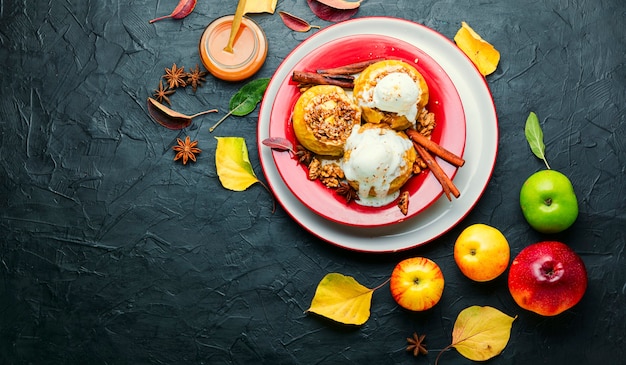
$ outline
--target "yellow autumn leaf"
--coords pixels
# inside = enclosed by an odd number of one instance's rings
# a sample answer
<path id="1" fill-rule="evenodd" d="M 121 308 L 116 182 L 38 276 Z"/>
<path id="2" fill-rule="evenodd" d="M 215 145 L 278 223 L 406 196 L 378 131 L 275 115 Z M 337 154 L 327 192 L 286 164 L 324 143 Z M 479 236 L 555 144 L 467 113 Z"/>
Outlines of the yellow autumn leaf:
<path id="1" fill-rule="evenodd" d="M 244 139 L 239 137 L 216 137 L 217 141 L 217 145 L 215 155 L 216 168 L 219 179 L 223 186 L 227 189 L 237 191 L 241 191 L 245 190 L 254 183 L 259 182 L 254 172 L 249 159 L 247 147 Z"/>
<path id="2" fill-rule="evenodd" d="M 500 59 L 500 53 L 489 43 L 482 39 L 482 37 L 473 30 L 466 22 L 462 22 L 462 26 L 455 35 L 454 40 L 459 48 L 467 55 L 476 66 L 481 74 L 485 76 L 493 73 L 496 69 Z"/>
<path id="3" fill-rule="evenodd" d="M 458 316 L 453 329 L 451 346 L 457 349 L 460 354 L 469 359 L 475 361 L 482 361 L 487 360 L 501 353 L 509 341 L 512 324 L 517 317 L 511 317 L 494 308 L 486 306 L 472 306 L 463 310 Z"/>
<path id="4" fill-rule="evenodd" d="M 247 0 L 244 10 L 244 14 L 253 13 L 262 13 L 264 12 L 272 14 L 274 13 L 277 4 L 277 0 Z"/>
<path id="5" fill-rule="evenodd" d="M 370 311 L 371 301 L 374 289 L 370 289 L 360 284 L 352 277 L 336 273 L 329 273 L 319 283 L 310 307 L 306 312 L 312 312 L 344 324 L 360 325 L 366 322 L 370 315 Z"/>

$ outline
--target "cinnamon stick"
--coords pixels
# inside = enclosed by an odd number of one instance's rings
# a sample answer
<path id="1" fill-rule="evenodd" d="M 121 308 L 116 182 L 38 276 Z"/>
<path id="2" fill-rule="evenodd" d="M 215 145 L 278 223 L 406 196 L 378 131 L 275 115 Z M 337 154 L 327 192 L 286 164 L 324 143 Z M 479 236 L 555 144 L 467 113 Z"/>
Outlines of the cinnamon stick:
<path id="1" fill-rule="evenodd" d="M 333 85 L 338 86 L 344 88 L 353 88 L 354 84 L 354 77 L 346 75 L 333 75 L 319 74 L 314 72 L 300 71 L 293 71 L 292 76 L 292 81 L 301 84 L 326 85 Z"/>
<path id="2" fill-rule="evenodd" d="M 448 200 L 451 201 L 451 194 L 456 198 L 460 197 L 460 192 L 451 180 L 445 173 L 437 162 L 429 152 L 423 147 L 417 143 L 413 142 L 415 148 L 418 153 L 428 166 L 440 183 Z"/>
<path id="3" fill-rule="evenodd" d="M 458 156 L 426 137 L 421 134 L 415 130 L 411 129 L 407 129 L 405 132 L 409 138 L 437 156 L 457 167 L 463 166 L 465 162 L 464 159 Z"/>
<path id="4" fill-rule="evenodd" d="M 318 69 L 317 73 L 321 74 L 332 75 L 351 75 L 359 73 L 372 64 L 381 61 L 385 59 L 383 57 L 374 59 L 358 62 L 346 65 L 332 68 L 324 69 Z"/>

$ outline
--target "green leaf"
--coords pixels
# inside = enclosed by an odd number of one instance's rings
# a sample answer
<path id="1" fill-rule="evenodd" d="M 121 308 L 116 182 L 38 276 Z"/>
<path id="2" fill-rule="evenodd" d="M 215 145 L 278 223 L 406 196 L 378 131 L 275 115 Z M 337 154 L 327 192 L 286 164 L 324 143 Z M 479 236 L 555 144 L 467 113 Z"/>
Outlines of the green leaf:
<path id="1" fill-rule="evenodd" d="M 243 86 L 237 93 L 232 96 L 229 102 L 229 112 L 212 126 L 208 131 L 212 132 L 227 118 L 231 115 L 240 116 L 244 116 L 254 111 L 257 105 L 262 99 L 269 83 L 270 78 L 261 78 L 252 81 Z"/>
<path id="2" fill-rule="evenodd" d="M 244 116 L 252 112 L 256 107 L 256 106 L 262 99 L 270 80 L 269 78 L 260 78 L 252 81 L 245 85 L 230 99 L 229 108 L 232 114 L 238 116 Z"/>
<path id="3" fill-rule="evenodd" d="M 525 135 L 531 150 L 535 156 L 544 161 L 544 162 L 549 170 L 551 166 L 549 166 L 545 156 L 545 145 L 543 139 L 543 132 L 539 123 L 539 120 L 537 116 L 534 112 L 530 112 L 525 125 Z"/>

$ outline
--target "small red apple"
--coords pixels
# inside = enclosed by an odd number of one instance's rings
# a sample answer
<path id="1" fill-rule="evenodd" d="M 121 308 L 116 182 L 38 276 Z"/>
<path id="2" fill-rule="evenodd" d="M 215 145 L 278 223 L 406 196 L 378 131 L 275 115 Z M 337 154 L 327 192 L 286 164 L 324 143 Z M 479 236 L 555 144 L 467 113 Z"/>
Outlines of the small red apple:
<path id="1" fill-rule="evenodd" d="M 509 290 L 516 303 L 523 308 L 545 316 L 554 316 L 576 305 L 581 299 L 586 291 L 588 279 L 586 269 L 583 261 L 571 248 L 562 242 L 552 241 L 545 241 L 530 245 L 522 250 L 514 259 L 509 270 L 508 283 Z"/>
<path id="2" fill-rule="evenodd" d="M 433 261 L 427 258 L 421 257 L 414 257 L 402 261 L 397 264 L 392 273 L 390 281 L 390 288 L 392 296 L 397 303 L 404 308 L 414 311 L 421 311 L 429 309 L 439 302 L 444 288 L 444 278 L 440 267 Z"/>

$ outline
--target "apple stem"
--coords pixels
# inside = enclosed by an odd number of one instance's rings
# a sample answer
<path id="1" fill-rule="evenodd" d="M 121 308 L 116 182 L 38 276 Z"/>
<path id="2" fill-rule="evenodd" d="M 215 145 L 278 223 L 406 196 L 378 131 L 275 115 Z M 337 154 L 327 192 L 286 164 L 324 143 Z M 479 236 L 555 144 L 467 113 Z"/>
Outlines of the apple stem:
<path id="1" fill-rule="evenodd" d="M 440 351 L 435 360 L 435 365 L 438 365 L 438 362 L 441 355 L 446 351 L 450 349 L 453 345 L 451 344 L 447 346 Z"/>
<path id="2" fill-rule="evenodd" d="M 552 169 L 551 168 L 548 163 L 546 159 L 544 158 L 543 160 L 548 170 Z"/>
<path id="3" fill-rule="evenodd" d="M 382 283 L 376 287 L 371 290 L 374 291 L 382 287 L 388 283 L 389 283 L 391 278 L 389 278 Z"/>

